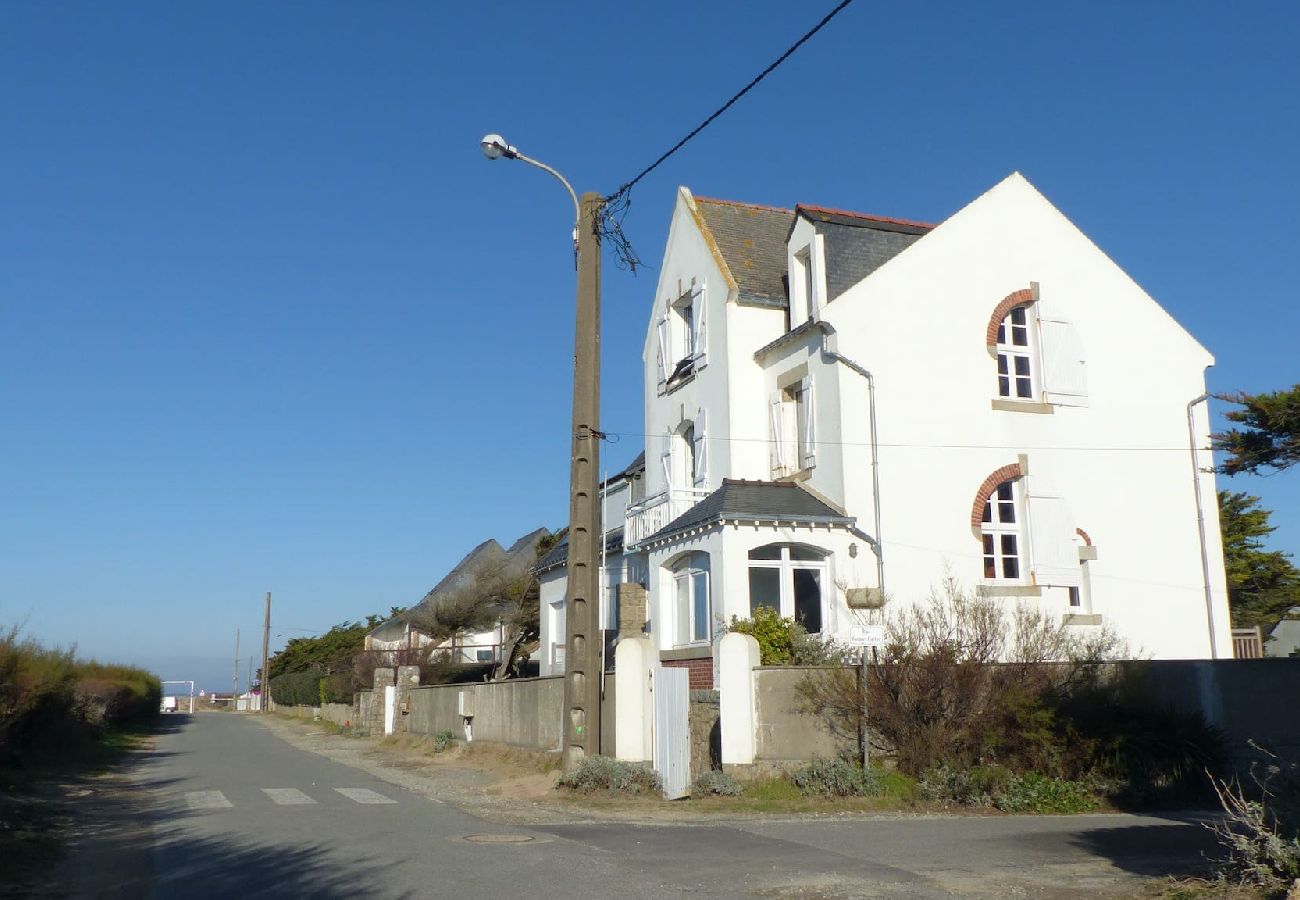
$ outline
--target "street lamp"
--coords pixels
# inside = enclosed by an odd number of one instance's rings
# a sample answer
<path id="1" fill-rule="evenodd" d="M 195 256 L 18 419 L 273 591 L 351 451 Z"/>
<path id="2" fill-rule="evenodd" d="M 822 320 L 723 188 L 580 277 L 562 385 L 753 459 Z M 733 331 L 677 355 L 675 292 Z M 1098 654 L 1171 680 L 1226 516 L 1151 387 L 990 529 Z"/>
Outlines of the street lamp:
<path id="1" fill-rule="evenodd" d="M 562 183 L 574 202 L 575 220 L 573 234 L 577 280 L 572 419 L 570 515 L 568 538 L 563 762 L 566 771 L 574 769 L 583 758 L 599 754 L 603 639 L 599 629 L 599 591 L 598 548 L 603 546 L 599 501 L 600 301 L 600 249 L 598 228 L 602 197 L 596 192 L 583 193 L 581 201 L 567 180 L 556 169 L 523 154 L 497 134 L 488 134 L 481 140 L 481 149 L 486 159 L 517 159 L 549 173 Z"/>

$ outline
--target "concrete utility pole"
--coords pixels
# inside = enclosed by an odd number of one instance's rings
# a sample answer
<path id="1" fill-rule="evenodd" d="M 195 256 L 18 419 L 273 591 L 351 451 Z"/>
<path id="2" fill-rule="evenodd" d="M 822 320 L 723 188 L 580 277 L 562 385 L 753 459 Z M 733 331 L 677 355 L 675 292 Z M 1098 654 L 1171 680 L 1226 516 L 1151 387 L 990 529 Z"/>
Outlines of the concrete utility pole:
<path id="1" fill-rule="evenodd" d="M 591 191 L 579 198 L 567 180 L 554 168 L 519 152 L 499 134 L 488 134 L 481 140 L 481 149 L 486 158 L 519 160 L 549 173 L 563 184 L 575 205 L 574 246 L 578 273 L 573 385 L 570 515 L 568 538 L 563 766 L 569 772 L 585 757 L 599 754 L 603 643 L 600 627 L 600 573 L 597 564 L 604 547 L 599 494 L 600 321 L 600 213 L 604 198 Z"/>
<path id="2" fill-rule="evenodd" d="M 269 679 L 268 674 L 269 654 L 269 640 L 271 617 L 271 592 L 266 592 L 264 628 L 262 648 L 261 691 L 261 699 L 259 712 L 264 714 L 268 711 L 269 701 Z"/>
<path id="3" fill-rule="evenodd" d="M 597 564 L 603 543 L 599 490 L 600 328 L 600 259 L 599 220 L 602 196 L 590 191 L 582 196 L 577 232 L 577 298 L 574 361 L 570 511 L 567 569 L 565 728 L 563 747 L 564 768 L 571 771 L 583 758 L 599 754 L 603 641 L 599 626 L 600 572 Z"/>

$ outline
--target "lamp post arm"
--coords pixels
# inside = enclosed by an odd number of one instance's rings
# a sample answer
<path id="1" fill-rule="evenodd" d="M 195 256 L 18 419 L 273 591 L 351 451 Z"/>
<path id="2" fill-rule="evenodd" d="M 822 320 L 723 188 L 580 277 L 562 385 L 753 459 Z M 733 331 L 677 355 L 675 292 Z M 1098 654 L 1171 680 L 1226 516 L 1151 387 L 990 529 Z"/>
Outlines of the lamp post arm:
<path id="1" fill-rule="evenodd" d="M 578 234 L 578 227 L 581 220 L 581 207 L 575 191 L 568 181 L 555 169 L 542 162 L 515 151 L 515 158 L 534 166 L 550 174 L 562 184 L 569 194 L 574 206 L 575 213 L 573 239 L 576 245 Z"/>

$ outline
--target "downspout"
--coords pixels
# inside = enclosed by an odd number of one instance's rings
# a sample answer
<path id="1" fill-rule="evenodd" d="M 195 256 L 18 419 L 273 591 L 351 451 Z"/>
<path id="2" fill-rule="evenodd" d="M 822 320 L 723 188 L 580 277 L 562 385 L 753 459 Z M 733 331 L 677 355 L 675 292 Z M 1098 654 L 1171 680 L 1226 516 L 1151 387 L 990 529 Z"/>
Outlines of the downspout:
<path id="1" fill-rule="evenodd" d="M 1190 453 L 1197 517 L 1197 527 L 1200 550 L 1205 602 L 1212 660 L 1219 658 L 1215 626 L 1207 542 L 1205 532 L 1205 519 L 1198 461 L 1198 450 L 1194 425 L 1193 408 L 1209 398 L 1209 393 L 1202 393 L 1187 404 L 1187 419 Z"/>
<path id="2" fill-rule="evenodd" d="M 841 363 L 866 380 L 868 388 L 869 408 L 870 449 L 873 491 L 874 539 L 869 543 L 876 557 L 878 574 L 878 586 L 883 600 L 885 589 L 885 575 L 881 534 L 881 512 L 878 445 L 874 378 L 871 372 L 861 365 L 838 352 L 836 331 L 829 323 L 818 321 L 818 326 L 822 332 L 822 353 L 834 361 Z"/>

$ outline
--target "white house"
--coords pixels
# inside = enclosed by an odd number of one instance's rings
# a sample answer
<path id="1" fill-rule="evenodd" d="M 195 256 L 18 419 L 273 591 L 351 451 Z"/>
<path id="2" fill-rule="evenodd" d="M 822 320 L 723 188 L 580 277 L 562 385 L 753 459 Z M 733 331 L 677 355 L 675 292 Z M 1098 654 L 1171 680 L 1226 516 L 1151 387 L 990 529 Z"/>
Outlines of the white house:
<path id="1" fill-rule="evenodd" d="M 691 667 L 693 687 L 709 681 L 714 647 L 725 623 L 764 604 L 801 619 L 809 629 L 844 638 L 871 606 L 921 601 L 948 574 L 987 595 L 1037 606 L 1079 628 L 1109 625 L 1139 654 L 1159 658 L 1206 658 L 1232 655 L 1204 393 L 1210 354 L 1019 174 L 1014 174 L 937 226 L 802 205 L 791 210 L 701 198 L 679 189 L 644 345 L 646 460 L 638 497 L 628 481 L 615 506 L 627 505 L 622 523 L 607 512 L 607 530 L 622 525 L 618 574 L 648 587 L 648 630 L 666 663 Z M 552 606 L 563 606 L 563 579 L 552 576 L 545 587 Z"/>

